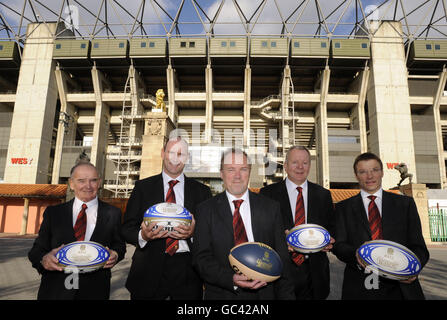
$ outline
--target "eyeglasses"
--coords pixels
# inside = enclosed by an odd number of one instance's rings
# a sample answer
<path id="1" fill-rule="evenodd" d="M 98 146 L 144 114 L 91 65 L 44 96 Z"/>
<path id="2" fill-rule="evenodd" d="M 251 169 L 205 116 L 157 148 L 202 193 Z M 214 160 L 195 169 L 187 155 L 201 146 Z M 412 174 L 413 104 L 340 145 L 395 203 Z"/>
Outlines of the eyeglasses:
<path id="1" fill-rule="evenodd" d="M 365 176 L 369 174 L 378 174 L 382 172 L 382 169 L 380 168 L 375 168 L 368 170 L 364 170 L 362 169 L 357 171 L 357 175 Z"/>

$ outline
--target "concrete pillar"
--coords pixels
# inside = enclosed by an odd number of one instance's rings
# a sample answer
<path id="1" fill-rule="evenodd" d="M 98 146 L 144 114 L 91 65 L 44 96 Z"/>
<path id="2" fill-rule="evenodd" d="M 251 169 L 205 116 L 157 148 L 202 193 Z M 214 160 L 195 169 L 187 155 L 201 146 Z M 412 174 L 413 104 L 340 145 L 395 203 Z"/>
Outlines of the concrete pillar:
<path id="1" fill-rule="evenodd" d="M 57 89 L 54 72 L 55 64 L 52 58 L 53 46 L 53 34 L 58 32 L 57 23 L 29 23 L 27 29 L 27 35 L 23 53 L 18 82 L 12 122 L 4 177 L 5 183 L 49 183 L 50 154 L 57 97 Z M 23 159 L 19 163 L 18 159 Z"/>
<path id="2" fill-rule="evenodd" d="M 365 107 L 366 95 L 368 86 L 369 74 L 369 68 L 367 67 L 361 72 L 360 76 L 361 78 L 360 82 L 359 95 L 359 99 L 356 108 L 357 121 L 354 128 L 355 129 L 359 130 L 359 134 L 360 142 L 361 154 L 368 151 L 367 137 L 366 122 Z"/>
<path id="3" fill-rule="evenodd" d="M 251 98 L 251 70 L 250 65 L 247 64 L 244 73 L 244 99 L 243 122 L 243 143 L 245 147 L 250 147 L 250 122 L 251 116 L 250 118 Z"/>
<path id="4" fill-rule="evenodd" d="M 20 235 L 25 235 L 26 233 L 28 223 L 29 207 L 29 198 L 24 198 L 24 209 L 22 217 L 21 228 Z"/>
<path id="5" fill-rule="evenodd" d="M 403 162 L 407 164 L 409 170 L 413 175 L 413 182 L 417 182 L 414 143 L 408 85 L 405 52 L 403 41 L 398 32 L 402 33 L 402 25 L 398 22 L 384 21 L 379 27 L 371 41 L 371 50 L 372 58 L 370 78 L 367 96 L 369 111 L 369 146 L 371 151 L 379 156 L 384 164 L 384 171 L 383 185 L 384 189 L 388 189 L 396 185 L 399 180 L 399 174 L 397 170 L 387 168 L 386 163 L 398 163 Z"/>
<path id="6" fill-rule="evenodd" d="M 213 120 L 213 104 L 212 100 L 213 90 L 213 76 L 211 66 L 208 64 L 205 70 L 205 75 L 206 97 L 206 101 L 205 124 L 205 143 L 211 143 L 212 138 Z"/>
<path id="7" fill-rule="evenodd" d="M 76 137 L 76 131 L 75 114 L 76 108 L 72 104 L 67 102 L 67 81 L 68 75 L 58 67 L 56 67 L 55 74 L 56 80 L 61 106 L 59 115 L 55 115 L 59 117 L 59 118 L 53 165 L 52 177 L 51 184 L 59 184 L 60 171 L 62 156 L 64 141 L 74 142 Z"/>
<path id="8" fill-rule="evenodd" d="M 131 98 L 132 108 L 132 115 L 142 115 L 144 112 L 144 108 L 140 101 L 141 95 L 140 97 L 141 92 L 139 84 L 143 83 L 138 72 L 132 64 L 129 69 L 130 81 Z M 143 135 L 144 127 L 144 121 L 134 121 L 133 125 L 131 129 L 131 134 L 130 138 L 134 137 L 135 138 L 139 138 Z"/>
<path id="9" fill-rule="evenodd" d="M 324 187 L 329 189 L 330 185 L 329 164 L 328 130 L 327 107 L 327 97 L 329 88 L 330 70 L 327 66 L 322 72 L 320 91 L 320 102 L 317 107 L 315 113 L 315 124 L 316 144 L 317 154 L 316 152 L 317 176 L 317 183 Z"/>
<path id="10" fill-rule="evenodd" d="M 442 131 L 440 110 L 441 98 L 442 98 L 447 79 L 447 70 L 443 68 L 443 71 L 439 74 L 439 78 L 432 108 L 434 122 L 434 126 L 436 138 L 437 150 L 438 150 L 437 155 L 439 168 L 440 184 L 441 188 L 443 189 L 447 188 L 447 181 L 445 165 L 444 152 L 444 148 Z"/>
<path id="11" fill-rule="evenodd" d="M 290 98 L 291 93 L 290 86 L 290 66 L 285 66 L 283 73 L 283 77 L 281 83 L 281 116 L 282 114 L 281 131 L 282 146 L 284 158 L 287 151 L 293 143 L 294 137 L 291 136 L 292 131 L 290 126 L 294 124 L 290 121 L 292 115 L 289 111 L 289 104 L 291 97 Z"/>
<path id="12" fill-rule="evenodd" d="M 103 84 L 106 82 L 103 74 L 94 66 L 91 71 L 95 95 L 96 104 L 95 111 L 95 117 L 93 131 L 93 140 L 91 150 L 90 161 L 97 167 L 98 171 L 103 178 L 104 174 L 108 135 L 110 120 L 110 111 L 108 105 L 102 101 Z"/>
<path id="13" fill-rule="evenodd" d="M 175 70 L 173 69 L 171 65 L 168 65 L 168 67 L 166 71 L 167 77 L 167 81 L 168 101 L 167 112 L 169 117 L 173 123 L 177 123 L 178 110 L 175 99 L 175 94 L 177 90 Z"/>

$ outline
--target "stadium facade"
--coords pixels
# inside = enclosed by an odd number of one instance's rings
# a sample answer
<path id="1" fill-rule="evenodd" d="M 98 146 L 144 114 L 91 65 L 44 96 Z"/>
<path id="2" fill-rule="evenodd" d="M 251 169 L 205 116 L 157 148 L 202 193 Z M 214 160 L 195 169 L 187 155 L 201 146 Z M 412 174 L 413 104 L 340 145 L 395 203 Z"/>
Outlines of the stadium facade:
<path id="1" fill-rule="evenodd" d="M 371 151 L 379 155 L 384 163 L 384 188 L 392 188 L 401 179 L 395 165 L 404 162 L 413 176 L 412 181 L 434 188 L 446 188 L 447 82 L 447 36 L 410 38 L 404 19 L 367 19 L 365 14 L 358 22 L 353 34 L 337 37 L 330 33 L 302 37 L 293 33 L 271 34 L 218 35 L 211 32 L 195 35 L 173 35 L 174 25 L 164 36 L 84 37 L 60 20 L 29 22 L 22 39 L 0 41 L 0 179 L 6 183 L 66 183 L 70 169 L 80 154 L 87 155 L 104 176 L 104 189 L 119 196 L 127 197 L 136 180 L 160 171 L 160 147 L 172 129 L 178 129 L 190 142 L 191 157 L 185 173 L 204 181 L 217 191 L 221 189 L 218 164 L 220 151 L 230 146 L 239 146 L 248 151 L 253 161 L 252 188 L 283 178 L 284 155 L 291 145 L 298 144 L 309 147 L 312 157 L 311 180 L 329 188 L 355 188 L 356 182 L 352 168 L 354 158 L 361 152 Z M 157 103 L 156 91 L 163 88 L 166 112 L 152 112 Z"/>

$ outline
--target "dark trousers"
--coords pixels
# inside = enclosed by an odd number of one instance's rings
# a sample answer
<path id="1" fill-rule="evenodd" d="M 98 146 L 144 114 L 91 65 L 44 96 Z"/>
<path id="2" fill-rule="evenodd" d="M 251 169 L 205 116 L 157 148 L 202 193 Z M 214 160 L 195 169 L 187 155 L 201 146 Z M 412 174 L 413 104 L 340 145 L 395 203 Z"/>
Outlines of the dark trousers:
<path id="1" fill-rule="evenodd" d="M 131 294 L 131 300 L 164 300 L 168 299 L 173 300 L 202 300 L 203 296 L 203 291 L 202 282 L 197 273 L 192 267 L 192 258 L 189 252 L 177 253 L 171 256 L 165 253 L 165 260 L 159 286 L 152 297 L 146 297 L 142 298 Z"/>
<path id="2" fill-rule="evenodd" d="M 293 279 L 295 287 L 295 294 L 297 300 L 313 300 L 312 284 L 310 270 L 309 261 L 307 258 L 299 267 L 294 263 L 293 275 Z"/>

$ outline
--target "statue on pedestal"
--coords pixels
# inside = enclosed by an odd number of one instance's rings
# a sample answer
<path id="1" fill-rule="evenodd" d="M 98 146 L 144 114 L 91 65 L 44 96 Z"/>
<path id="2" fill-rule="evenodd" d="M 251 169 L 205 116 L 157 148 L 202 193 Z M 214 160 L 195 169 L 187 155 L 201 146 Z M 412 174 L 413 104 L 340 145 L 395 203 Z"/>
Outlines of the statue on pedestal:
<path id="1" fill-rule="evenodd" d="M 406 164 L 405 163 L 401 163 L 397 165 L 394 168 L 399 171 L 401 179 L 399 183 L 396 185 L 400 187 L 402 182 L 407 178 L 409 178 L 409 182 L 411 185 L 412 181 L 413 174 L 409 173 L 408 172 L 408 168 Z"/>
<path id="2" fill-rule="evenodd" d="M 158 89 L 156 93 L 156 106 L 152 108 L 152 112 L 166 112 L 166 105 L 164 101 L 163 100 L 165 96 L 163 89 Z"/>

